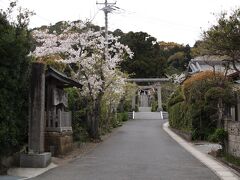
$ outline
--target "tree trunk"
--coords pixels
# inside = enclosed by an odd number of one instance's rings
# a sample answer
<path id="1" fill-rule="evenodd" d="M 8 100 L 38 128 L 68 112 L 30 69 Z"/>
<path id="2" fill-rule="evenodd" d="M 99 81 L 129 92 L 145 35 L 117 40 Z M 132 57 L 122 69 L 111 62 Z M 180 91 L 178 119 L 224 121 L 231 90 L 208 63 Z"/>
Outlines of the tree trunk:
<path id="1" fill-rule="evenodd" d="M 111 115 L 112 111 L 111 113 L 112 109 L 112 103 L 110 98 L 110 106 L 108 108 L 108 116 L 106 118 L 108 119 L 106 121 L 107 125 L 106 126 L 107 130 L 110 130 L 111 118 L 112 118 Z"/>
<path id="2" fill-rule="evenodd" d="M 88 115 L 88 131 L 90 138 L 97 140 L 100 140 L 99 126 L 101 111 L 101 101 L 103 96 L 101 93 L 92 103 L 92 105 L 90 111 Z"/>
<path id="3" fill-rule="evenodd" d="M 223 121 L 223 105 L 222 100 L 223 99 L 219 98 L 217 108 L 218 106 L 218 115 L 217 128 L 222 128 L 223 126 L 222 119 Z"/>

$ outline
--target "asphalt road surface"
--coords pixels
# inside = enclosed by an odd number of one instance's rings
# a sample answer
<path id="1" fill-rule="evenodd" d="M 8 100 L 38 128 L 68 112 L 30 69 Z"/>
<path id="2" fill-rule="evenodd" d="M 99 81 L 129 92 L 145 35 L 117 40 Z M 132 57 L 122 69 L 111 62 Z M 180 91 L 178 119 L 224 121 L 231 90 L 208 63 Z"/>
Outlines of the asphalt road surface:
<path id="1" fill-rule="evenodd" d="M 97 146 L 95 149 L 84 156 L 75 160 L 70 163 L 51 170 L 35 178 L 35 180 L 114 180 L 215 180 L 219 179 L 215 174 L 178 144 L 172 139 L 168 135 L 162 128 L 163 120 L 131 120 L 126 123 L 115 131 L 107 140 Z"/>

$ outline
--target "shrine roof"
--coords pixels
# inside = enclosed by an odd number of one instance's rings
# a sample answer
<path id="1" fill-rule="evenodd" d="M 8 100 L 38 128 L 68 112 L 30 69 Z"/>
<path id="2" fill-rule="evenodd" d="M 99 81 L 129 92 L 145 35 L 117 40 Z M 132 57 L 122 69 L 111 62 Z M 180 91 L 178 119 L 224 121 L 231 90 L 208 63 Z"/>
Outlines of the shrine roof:
<path id="1" fill-rule="evenodd" d="M 53 68 L 49 66 L 48 65 L 46 72 L 46 77 L 47 81 L 49 79 L 55 79 L 58 84 L 58 86 L 61 86 L 62 88 L 73 87 L 82 88 L 83 85 L 75 80 L 72 79 L 64 74 Z"/>

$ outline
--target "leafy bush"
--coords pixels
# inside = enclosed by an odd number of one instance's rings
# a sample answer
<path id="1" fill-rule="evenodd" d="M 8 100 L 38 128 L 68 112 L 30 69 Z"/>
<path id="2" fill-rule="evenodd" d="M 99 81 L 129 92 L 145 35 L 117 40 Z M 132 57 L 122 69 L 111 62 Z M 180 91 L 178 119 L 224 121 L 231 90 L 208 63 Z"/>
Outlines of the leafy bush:
<path id="1" fill-rule="evenodd" d="M 87 141 L 89 139 L 87 131 L 87 116 L 88 104 L 85 102 L 88 102 L 87 97 L 85 97 L 81 96 L 78 89 L 72 88 L 67 88 L 66 91 L 68 95 L 68 111 L 69 109 L 72 113 L 72 119 L 73 137 L 74 141 L 78 141 L 83 142 Z"/>
<path id="2" fill-rule="evenodd" d="M 32 46 L 31 41 L 31 37 L 29 32 L 26 27 L 10 23 L 7 19 L 7 15 L 1 12 L 0 13 L 0 80 L 0 147 L 0 158 L 4 155 L 8 155 L 19 150 L 21 146 L 27 143 L 27 133 L 28 117 L 28 108 L 29 74 L 31 59 L 28 55 Z"/>
<path id="3" fill-rule="evenodd" d="M 206 71 L 208 72 L 202 72 L 195 75 L 186 80 L 183 84 L 171 97 L 168 102 L 169 121 L 171 126 L 178 129 L 183 130 L 188 129 L 186 130 L 192 131 L 192 135 L 193 139 L 205 140 L 208 139 L 209 135 L 212 134 L 222 121 L 222 116 L 218 115 L 223 111 L 219 108 L 223 108 L 223 104 L 227 104 L 230 105 L 235 103 L 233 90 L 232 89 L 231 83 L 227 82 L 224 78 L 220 73 L 215 73 Z"/>
<path id="4" fill-rule="evenodd" d="M 178 88 L 171 96 L 167 103 L 167 106 L 170 107 L 180 102 L 184 101 L 184 98 L 182 93 L 182 89 L 180 88 Z"/>
<path id="5" fill-rule="evenodd" d="M 77 122 L 78 123 L 74 123 L 73 126 L 73 140 L 76 141 L 81 142 L 85 142 L 89 140 L 89 136 L 87 131 L 87 127 L 83 125 L 82 124 Z"/>
<path id="6" fill-rule="evenodd" d="M 191 124 L 192 126 L 191 117 L 191 113 L 188 112 L 190 111 L 187 106 L 184 102 L 180 102 L 176 104 L 168 109 L 169 115 L 169 122 L 171 127 L 185 131 L 189 132 L 190 130 L 191 132 Z"/>
<path id="7" fill-rule="evenodd" d="M 158 108 L 158 102 L 155 100 L 154 100 L 151 105 L 151 110 L 152 112 L 156 112 Z"/>
<path id="8" fill-rule="evenodd" d="M 236 103 L 236 99 L 230 87 L 227 85 L 228 86 L 220 87 L 215 87 L 209 88 L 209 89 L 205 94 L 205 100 L 206 102 L 210 102 L 217 103 L 217 101 L 220 99 L 224 99 L 222 100 L 226 103 L 224 104 L 234 104 Z"/>
<path id="9" fill-rule="evenodd" d="M 123 113 L 118 113 L 117 116 L 117 118 L 119 122 L 123 122 L 128 121 L 128 112 L 121 112 Z"/>

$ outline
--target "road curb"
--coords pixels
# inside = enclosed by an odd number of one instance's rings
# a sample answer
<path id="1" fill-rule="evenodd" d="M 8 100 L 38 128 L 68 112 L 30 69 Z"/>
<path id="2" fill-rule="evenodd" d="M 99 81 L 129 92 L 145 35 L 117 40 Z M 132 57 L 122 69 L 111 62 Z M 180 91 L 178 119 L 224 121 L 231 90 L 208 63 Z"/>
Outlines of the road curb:
<path id="1" fill-rule="evenodd" d="M 52 163 L 51 163 L 45 168 L 10 168 L 8 171 L 8 175 L 12 176 L 19 177 L 20 180 L 23 180 L 33 178 L 50 170 L 51 169 L 56 168 L 57 166 L 56 164 Z"/>
<path id="2" fill-rule="evenodd" d="M 193 145 L 182 138 L 169 129 L 169 123 L 167 122 L 163 124 L 163 127 L 164 131 L 168 133 L 170 137 L 171 137 L 179 144 L 185 149 L 189 152 L 196 158 L 204 164 L 216 174 L 220 179 L 225 180 L 239 180 L 240 178 L 232 172 L 230 168 L 229 168 L 217 161 L 212 158 L 206 154 L 203 153 L 196 149 Z"/>

